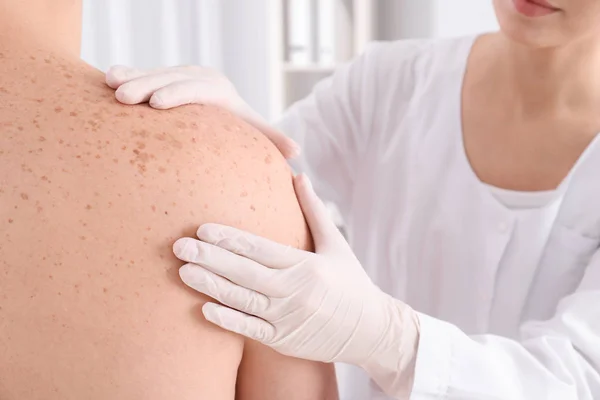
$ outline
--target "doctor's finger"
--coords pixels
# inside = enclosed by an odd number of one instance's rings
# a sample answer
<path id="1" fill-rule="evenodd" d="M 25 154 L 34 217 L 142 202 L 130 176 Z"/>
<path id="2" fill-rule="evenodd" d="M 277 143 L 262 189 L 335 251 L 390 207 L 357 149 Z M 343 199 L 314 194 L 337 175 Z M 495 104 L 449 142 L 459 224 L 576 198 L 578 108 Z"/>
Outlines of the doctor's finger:
<path id="1" fill-rule="evenodd" d="M 122 85 L 136 79 L 144 77 L 168 72 L 171 73 L 180 73 L 190 75 L 196 73 L 201 67 L 185 66 L 166 68 L 140 69 L 119 65 L 114 65 L 106 72 L 106 84 L 113 89 L 117 89 Z"/>
<path id="2" fill-rule="evenodd" d="M 306 175 L 302 174 L 294 178 L 294 184 L 297 196 L 313 237 L 315 244 L 316 252 L 318 253 L 334 246 L 338 246 L 345 243 L 343 236 L 333 221 L 327 208 L 323 202 L 317 196 L 309 179 Z"/>
<path id="3" fill-rule="evenodd" d="M 211 104 L 224 107 L 229 107 L 229 100 L 226 96 L 215 93 L 215 84 L 206 80 L 190 79 L 174 82 L 156 91 L 150 99 L 150 106 L 157 109 L 169 109 L 188 104 Z"/>
<path id="4" fill-rule="evenodd" d="M 266 296 L 256 292 L 237 285 L 195 264 L 188 264 L 180 268 L 179 273 L 181 278 L 186 285 L 193 289 L 210 297 L 227 306 L 245 313 L 251 315 L 262 317 L 267 310 L 270 302 Z"/>
<path id="5" fill-rule="evenodd" d="M 175 72 L 169 72 L 139 77 L 121 85 L 117 90 L 115 95 L 119 102 L 130 105 L 148 102 L 154 93 L 158 90 L 164 87 L 180 81 L 189 80 L 188 76 L 184 74 Z"/>
<path id="6" fill-rule="evenodd" d="M 115 65 L 108 70 L 106 74 L 106 84 L 110 87 L 114 89 L 118 89 L 121 85 L 132 80 L 146 75 L 147 73 L 141 70 L 120 65 Z"/>
<path id="7" fill-rule="evenodd" d="M 292 139 L 287 137 L 276 129 L 263 122 L 260 116 L 256 114 L 249 108 L 245 111 L 236 109 L 234 105 L 237 95 L 233 96 L 226 88 L 222 88 L 215 84 L 215 82 L 210 80 L 202 80 L 195 78 L 176 82 L 156 91 L 152 96 L 149 101 L 150 106 L 156 109 L 165 110 L 189 104 L 210 104 L 223 107 L 233 112 L 260 131 L 275 145 L 285 158 L 294 158 L 298 156 L 301 151 L 299 146 Z"/>
<path id="8" fill-rule="evenodd" d="M 262 237 L 228 226 L 217 224 L 205 224 L 198 229 L 197 235 L 200 240 L 214 245 L 273 269 L 282 269 L 289 268 L 309 258 L 311 254 L 287 245 L 283 245 Z"/>
<path id="9" fill-rule="evenodd" d="M 106 74 L 106 84 L 110 87 L 114 89 L 118 89 L 122 85 L 132 80 L 140 78 L 146 76 L 153 75 L 159 73 L 164 70 L 157 68 L 158 69 L 145 70 L 129 67 L 121 65 L 117 65 L 110 67 Z"/>
<path id="10" fill-rule="evenodd" d="M 273 342 L 276 332 L 275 327 L 269 323 L 259 318 L 251 316 L 229 308 L 212 303 L 206 303 L 203 307 L 203 314 L 208 321 L 224 329 L 241 335 L 262 343 L 267 344 Z"/>
<path id="11" fill-rule="evenodd" d="M 249 259 L 240 256 L 214 245 L 189 238 L 179 239 L 173 246 L 173 250 L 176 256 L 181 260 L 188 263 L 197 264 L 214 273 L 238 285 L 258 292 L 270 296 L 277 289 L 269 288 L 266 283 L 270 281 L 274 271 Z"/>

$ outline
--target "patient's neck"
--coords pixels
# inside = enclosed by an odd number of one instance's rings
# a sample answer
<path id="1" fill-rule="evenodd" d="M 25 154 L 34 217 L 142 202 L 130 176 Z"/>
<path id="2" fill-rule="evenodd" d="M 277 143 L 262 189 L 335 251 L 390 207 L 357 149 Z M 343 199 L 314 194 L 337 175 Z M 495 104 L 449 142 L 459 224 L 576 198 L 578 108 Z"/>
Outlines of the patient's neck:
<path id="1" fill-rule="evenodd" d="M 79 57 L 81 42 L 82 8 L 82 0 L 0 0 L 0 52 L 17 53 L 26 53 L 40 50 L 60 54 L 66 57 Z"/>

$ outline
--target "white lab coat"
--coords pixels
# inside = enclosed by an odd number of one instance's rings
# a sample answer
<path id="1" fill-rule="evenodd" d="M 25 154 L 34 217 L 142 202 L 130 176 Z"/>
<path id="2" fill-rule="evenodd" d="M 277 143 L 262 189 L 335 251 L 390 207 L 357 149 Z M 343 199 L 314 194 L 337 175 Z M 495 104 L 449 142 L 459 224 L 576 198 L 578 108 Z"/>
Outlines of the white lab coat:
<path id="1" fill-rule="evenodd" d="M 600 146 L 595 139 L 569 177 L 556 203 L 540 214 L 538 234 L 513 240 L 517 221 L 513 211 L 499 203 L 471 169 L 462 142 L 460 103 L 463 74 L 474 37 L 435 41 L 415 40 L 373 44 L 364 55 L 319 85 L 311 96 L 292 107 L 278 126 L 302 145 L 305 154 L 293 165 L 310 176 L 320 197 L 338 204 L 355 254 L 376 284 L 420 313 L 421 333 L 412 399 L 600 400 L 600 171 Z M 343 393 L 364 393 L 369 387 L 367 380 L 355 377 Z M 364 398 L 381 398 L 376 389 Z"/>

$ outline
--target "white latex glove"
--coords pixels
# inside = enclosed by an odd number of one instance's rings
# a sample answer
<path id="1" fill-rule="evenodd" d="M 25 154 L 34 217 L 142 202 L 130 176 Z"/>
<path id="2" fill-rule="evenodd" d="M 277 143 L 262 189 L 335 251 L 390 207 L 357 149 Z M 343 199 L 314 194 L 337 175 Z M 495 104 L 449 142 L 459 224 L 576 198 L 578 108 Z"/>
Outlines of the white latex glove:
<path id="1" fill-rule="evenodd" d="M 272 141 L 286 158 L 292 158 L 298 156 L 300 152 L 300 148 L 294 141 L 272 127 L 241 98 L 233 85 L 222 73 L 213 69 L 194 66 L 169 68 L 152 70 L 142 70 L 121 66 L 112 66 L 106 76 L 106 82 L 108 86 L 116 90 L 116 99 L 122 103 L 132 105 L 148 102 L 151 107 L 164 110 L 188 104 L 209 104 L 226 108 L 259 130 Z"/>
<path id="2" fill-rule="evenodd" d="M 363 367 L 390 394 L 404 399 L 411 390 L 418 339 L 418 321 L 415 311 L 384 293 L 369 279 L 344 238 L 330 219 L 326 207 L 317 197 L 305 175 L 294 179 L 297 195 L 314 238 L 316 253 L 299 250 L 229 227 L 213 224 L 204 225 L 197 232 L 199 240 L 188 238 L 178 240 L 174 246 L 175 256 L 188 263 L 180 269 L 180 276 L 187 285 L 219 301 L 222 305 L 208 303 L 203 306 L 203 312 L 207 320 L 223 328 L 258 341 L 288 356 L 324 362 L 345 362 Z"/>

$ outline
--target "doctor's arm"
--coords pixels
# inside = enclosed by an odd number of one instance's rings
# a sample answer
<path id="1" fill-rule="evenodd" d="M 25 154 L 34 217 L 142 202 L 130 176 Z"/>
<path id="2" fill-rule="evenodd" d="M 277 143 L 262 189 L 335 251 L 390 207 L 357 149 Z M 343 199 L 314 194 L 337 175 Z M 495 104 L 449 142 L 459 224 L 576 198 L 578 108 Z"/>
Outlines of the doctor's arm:
<path id="1" fill-rule="evenodd" d="M 208 305 L 203 310 L 206 318 L 221 327 L 258 341 L 283 354 L 323 362 L 344 362 L 362 367 L 384 391 L 395 398 L 462 400 L 468 399 L 531 400 L 592 400 L 600 397 L 600 251 L 595 254 L 577 291 L 560 302 L 553 318 L 542 322 L 529 322 L 522 327 L 522 336 L 517 340 L 490 335 L 468 336 L 453 325 L 415 312 L 409 306 L 380 291 L 370 280 L 332 222 L 304 176 L 295 179 L 296 191 L 315 241 L 315 253 L 294 250 L 230 227 L 215 225 L 203 225 L 197 233 L 200 240 L 182 239 L 174 247 L 175 254 L 187 264 L 180 271 L 181 278 L 191 287 L 217 300 L 225 306 Z M 197 277 L 214 274 L 224 277 L 218 285 L 208 285 Z"/>
<path id="2" fill-rule="evenodd" d="M 520 339 L 513 340 L 491 335 L 467 336 L 453 325 L 419 314 L 421 331 L 413 392 L 414 399 L 430 398 L 454 400 L 473 399 L 527 400 L 534 399 L 557 400 L 591 400 L 600 398 L 600 251 L 597 250 L 577 291 L 560 302 L 553 317 L 545 321 L 531 321 L 522 325 Z"/>

